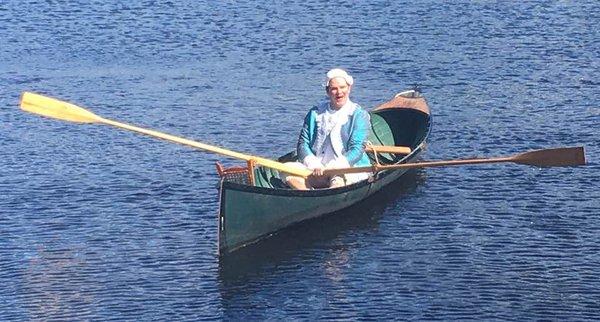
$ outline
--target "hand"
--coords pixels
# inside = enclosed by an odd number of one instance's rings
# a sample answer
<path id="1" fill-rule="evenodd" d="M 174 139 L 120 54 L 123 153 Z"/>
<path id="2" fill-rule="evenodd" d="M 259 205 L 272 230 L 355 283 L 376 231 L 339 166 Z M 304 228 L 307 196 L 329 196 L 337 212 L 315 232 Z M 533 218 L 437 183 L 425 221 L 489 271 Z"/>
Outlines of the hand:
<path id="1" fill-rule="evenodd" d="M 312 174 L 310 175 L 317 177 L 321 177 L 325 174 L 323 172 L 324 168 L 322 167 L 316 167 L 315 169 L 314 167 Z"/>

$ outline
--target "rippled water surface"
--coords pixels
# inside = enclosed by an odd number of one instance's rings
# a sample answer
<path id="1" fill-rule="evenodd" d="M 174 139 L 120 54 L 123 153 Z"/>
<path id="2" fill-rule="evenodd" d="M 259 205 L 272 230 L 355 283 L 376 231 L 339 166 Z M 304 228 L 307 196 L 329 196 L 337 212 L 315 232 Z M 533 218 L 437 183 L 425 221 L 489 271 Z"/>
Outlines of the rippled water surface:
<path id="1" fill-rule="evenodd" d="M 600 195 L 599 189 L 600 78 L 600 4 L 596 1 L 452 2 L 365 1 L 361 2 L 277 1 L 266 4 L 241 1 L 99 1 L 4 1 L 0 7 L 0 320 L 119 320 L 288 319 L 525 320 L 584 320 L 600 318 Z M 346 67 L 357 79 L 352 99 L 369 108 L 418 82 L 431 105 L 434 123 L 425 160 L 508 155 L 536 148 L 584 145 L 589 164 L 584 167 L 542 169 L 509 164 L 426 169 L 412 172 L 385 191 L 353 209 L 295 227 L 221 261 L 217 256 L 217 181 L 213 163 L 218 160 L 233 166 L 237 161 L 107 127 L 64 123 L 19 112 L 18 97 L 24 89 L 39 92 L 83 105 L 102 116 L 265 157 L 275 157 L 292 149 L 303 117 L 309 107 L 323 97 L 322 78 L 327 68 Z"/>

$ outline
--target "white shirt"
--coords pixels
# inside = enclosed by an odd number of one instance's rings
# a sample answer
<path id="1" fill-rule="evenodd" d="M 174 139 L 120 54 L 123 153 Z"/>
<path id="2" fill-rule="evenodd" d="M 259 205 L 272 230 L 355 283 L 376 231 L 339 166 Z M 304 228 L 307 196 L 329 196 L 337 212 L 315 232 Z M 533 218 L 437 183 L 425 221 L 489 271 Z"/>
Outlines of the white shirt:
<path id="1" fill-rule="evenodd" d="M 344 148 L 341 135 L 341 127 L 348 122 L 356 107 L 356 104 L 349 100 L 340 109 L 332 109 L 328 103 L 324 111 L 316 116 L 316 120 L 318 125 L 315 149 L 315 156 L 309 156 L 305 158 L 304 163 L 308 168 L 313 169 L 319 167 L 331 168 L 350 167 L 350 165 L 345 157 L 343 156 Z"/>

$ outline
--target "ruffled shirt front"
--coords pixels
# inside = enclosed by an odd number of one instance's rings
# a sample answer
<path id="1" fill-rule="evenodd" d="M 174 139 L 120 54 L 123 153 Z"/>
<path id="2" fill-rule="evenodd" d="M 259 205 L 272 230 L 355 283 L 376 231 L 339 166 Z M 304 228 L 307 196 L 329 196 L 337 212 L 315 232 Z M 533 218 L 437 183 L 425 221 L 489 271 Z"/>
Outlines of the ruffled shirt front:
<path id="1" fill-rule="evenodd" d="M 343 145 L 341 131 L 343 126 L 349 121 L 356 108 L 356 104 L 349 100 L 339 109 L 332 109 L 329 103 L 319 106 L 319 112 L 315 119 L 317 126 L 317 131 L 315 141 L 313 148 L 316 155 L 306 157 L 304 163 L 307 167 L 313 169 L 317 167 L 349 167 L 350 165 L 343 155 L 344 143 Z"/>
<path id="2" fill-rule="evenodd" d="M 312 170 L 316 168 L 344 168 L 354 166 L 370 166 L 370 160 L 364 149 L 371 128 L 369 114 L 358 105 L 349 100 L 344 106 L 336 110 L 331 108 L 327 99 L 312 108 L 306 115 L 302 129 L 298 139 L 297 150 L 298 160 L 302 166 Z M 345 174 L 346 183 L 356 182 L 368 177 L 368 173 Z"/>

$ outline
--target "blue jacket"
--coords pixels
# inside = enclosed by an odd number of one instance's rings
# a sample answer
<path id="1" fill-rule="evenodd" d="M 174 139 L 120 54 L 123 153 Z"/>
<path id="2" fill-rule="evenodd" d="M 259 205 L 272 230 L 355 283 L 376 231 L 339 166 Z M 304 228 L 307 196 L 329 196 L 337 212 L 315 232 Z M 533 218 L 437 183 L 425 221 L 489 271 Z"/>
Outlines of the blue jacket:
<path id="1" fill-rule="evenodd" d="M 349 121 L 341 127 L 341 132 L 343 147 L 343 155 L 347 160 L 350 165 L 355 167 L 371 165 L 369 158 L 364 150 L 371 128 L 369 113 L 357 104 L 356 108 Z M 317 135 L 317 127 L 316 120 L 318 113 L 323 112 L 324 109 L 318 105 L 310 109 L 305 118 L 303 126 L 298 140 L 297 149 L 298 159 L 301 163 L 308 155 L 315 155 L 314 146 Z"/>

